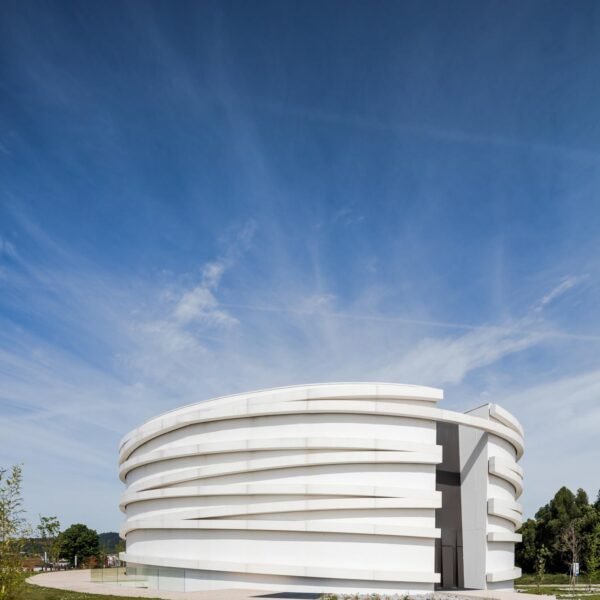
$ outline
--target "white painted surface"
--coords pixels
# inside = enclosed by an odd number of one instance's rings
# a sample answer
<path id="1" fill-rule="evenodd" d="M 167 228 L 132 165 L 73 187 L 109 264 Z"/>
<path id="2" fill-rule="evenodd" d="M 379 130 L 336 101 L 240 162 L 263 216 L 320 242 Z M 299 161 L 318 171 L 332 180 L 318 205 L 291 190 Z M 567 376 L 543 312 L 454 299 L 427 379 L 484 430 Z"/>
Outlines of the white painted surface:
<path id="1" fill-rule="evenodd" d="M 523 451 L 522 429 L 514 417 L 494 404 L 464 415 L 436 408 L 443 391 L 427 387 L 373 383 L 345 383 L 296 386 L 219 398 L 182 407 L 151 420 L 124 436 L 120 448 L 120 475 L 127 487 L 120 504 L 127 517 L 121 531 L 128 545 L 123 557 L 132 564 L 168 569 L 167 584 L 181 568 L 187 590 L 228 587 L 325 592 L 419 592 L 431 590 L 441 577 L 434 572 L 435 540 L 442 532 L 435 528 L 435 511 L 442 499 L 436 489 L 436 465 L 442 462 L 442 448 L 436 444 L 436 421 L 460 424 L 461 445 L 484 439 L 476 467 L 463 481 L 463 526 L 466 522 L 465 492 L 473 495 L 466 505 L 480 511 L 479 526 L 464 532 L 465 544 L 484 549 L 476 567 L 481 587 L 503 581 L 510 587 L 510 578 L 503 579 L 514 567 L 514 531 L 521 513 L 515 501 L 522 489 L 522 473 L 516 463 Z"/>
<path id="2" fill-rule="evenodd" d="M 486 589 L 486 559 L 487 549 L 486 536 L 488 529 L 487 502 L 487 492 L 488 462 L 487 449 L 488 437 L 486 433 L 469 427 L 460 426 L 459 431 L 459 446 L 461 477 L 461 500 L 463 544 L 464 586 L 468 589 Z M 470 413 L 485 416 L 487 412 L 485 406 Z"/>

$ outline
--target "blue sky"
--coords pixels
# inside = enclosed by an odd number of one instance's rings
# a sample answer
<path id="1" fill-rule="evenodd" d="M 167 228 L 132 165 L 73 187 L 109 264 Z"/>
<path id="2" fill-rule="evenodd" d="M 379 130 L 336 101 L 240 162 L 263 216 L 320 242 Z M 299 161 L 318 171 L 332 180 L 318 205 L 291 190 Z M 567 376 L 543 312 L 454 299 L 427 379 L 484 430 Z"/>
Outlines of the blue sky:
<path id="1" fill-rule="evenodd" d="M 19 0 L 0 5 L 0 465 L 24 463 L 26 503 L 32 522 L 41 514 L 58 515 L 64 525 L 80 521 L 105 531 L 119 528 L 117 449 L 119 437 L 146 418 L 179 405 L 231 392 L 296 383 L 335 380 L 387 380 L 444 387 L 446 407 L 460 410 L 495 401 L 518 415 L 527 431 L 525 511 L 529 516 L 563 484 L 597 494 L 600 420 L 600 186 L 600 5 L 595 2 L 183 2 L 34 2 Z"/>

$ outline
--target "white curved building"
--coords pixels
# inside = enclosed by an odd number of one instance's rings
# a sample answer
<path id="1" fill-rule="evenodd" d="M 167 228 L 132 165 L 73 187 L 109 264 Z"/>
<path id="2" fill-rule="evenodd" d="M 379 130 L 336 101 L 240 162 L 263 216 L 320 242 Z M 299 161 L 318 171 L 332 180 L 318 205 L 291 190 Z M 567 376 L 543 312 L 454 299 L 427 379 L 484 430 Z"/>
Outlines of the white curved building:
<path id="1" fill-rule="evenodd" d="M 492 403 L 463 414 L 436 407 L 444 392 L 428 387 L 382 383 L 336 383 L 287 387 L 223 397 L 186 406 L 153 419 L 127 434 L 120 445 L 120 475 L 127 487 L 120 504 L 126 516 L 121 533 L 126 540 L 127 572 L 146 577 L 151 587 L 188 591 L 231 587 L 306 592 L 421 592 L 441 588 L 509 589 L 520 572 L 514 565 L 514 544 L 520 540 L 521 506 L 516 502 L 522 491 L 522 471 L 517 463 L 523 452 L 523 431 L 515 417 Z"/>

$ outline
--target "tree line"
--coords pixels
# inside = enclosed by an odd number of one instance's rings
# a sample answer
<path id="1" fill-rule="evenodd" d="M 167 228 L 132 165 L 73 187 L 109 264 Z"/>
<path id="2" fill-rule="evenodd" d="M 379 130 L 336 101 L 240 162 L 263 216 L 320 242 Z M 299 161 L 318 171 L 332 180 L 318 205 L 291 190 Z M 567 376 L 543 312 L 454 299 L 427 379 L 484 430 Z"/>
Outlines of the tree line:
<path id="1" fill-rule="evenodd" d="M 595 501 L 591 503 L 584 489 L 579 489 L 574 493 L 566 487 L 561 487 L 548 504 L 539 509 L 533 518 L 526 520 L 520 529 L 523 539 L 516 547 L 516 562 L 522 569 L 524 573 L 570 573 L 572 563 L 579 563 L 581 573 L 592 579 L 596 577 L 600 568 L 600 490 Z"/>
<path id="2" fill-rule="evenodd" d="M 62 562 L 69 566 L 90 567 L 103 566 L 107 554 L 117 553 L 124 548 L 116 533 L 112 532 L 100 535 L 94 530 L 83 524 L 75 524 L 62 531 L 59 520 L 52 516 L 40 516 L 39 524 L 34 527 L 26 522 L 22 496 L 22 468 L 18 465 L 8 469 L 0 469 L 0 600 L 17 600 L 25 571 L 35 563 L 45 569 L 55 569 Z"/>

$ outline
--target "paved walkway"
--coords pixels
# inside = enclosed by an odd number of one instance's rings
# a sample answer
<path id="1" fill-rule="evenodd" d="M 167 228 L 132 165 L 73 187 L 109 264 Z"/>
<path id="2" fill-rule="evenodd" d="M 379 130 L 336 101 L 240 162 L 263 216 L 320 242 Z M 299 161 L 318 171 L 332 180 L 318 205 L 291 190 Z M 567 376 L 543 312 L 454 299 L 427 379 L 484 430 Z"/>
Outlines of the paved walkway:
<path id="1" fill-rule="evenodd" d="M 148 598 L 164 600 L 254 600 L 271 598 L 302 599 L 317 599 L 319 594 L 285 593 L 270 592 L 262 590 L 247 590 L 233 589 L 190 592 L 173 592 L 127 587 L 122 585 L 92 582 L 89 570 L 72 570 L 38 574 L 27 579 L 28 583 L 39 586 L 102 595 L 111 595 L 138 598 Z M 453 592 L 440 592 L 439 596 L 442 600 L 468 598 L 486 600 L 553 600 L 555 596 L 542 596 L 518 592 L 508 592 L 476 590 Z"/>
<path id="2" fill-rule="evenodd" d="M 90 570 L 71 570 L 37 574 L 27 579 L 28 583 L 39 586 L 102 595 L 111 595 L 138 598 L 149 598 L 165 600 L 255 600 L 259 596 L 263 596 L 269 593 L 264 591 L 235 589 L 193 592 L 171 592 L 130 587 L 114 584 L 91 582 Z"/>

